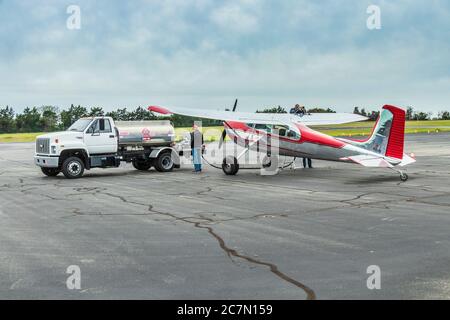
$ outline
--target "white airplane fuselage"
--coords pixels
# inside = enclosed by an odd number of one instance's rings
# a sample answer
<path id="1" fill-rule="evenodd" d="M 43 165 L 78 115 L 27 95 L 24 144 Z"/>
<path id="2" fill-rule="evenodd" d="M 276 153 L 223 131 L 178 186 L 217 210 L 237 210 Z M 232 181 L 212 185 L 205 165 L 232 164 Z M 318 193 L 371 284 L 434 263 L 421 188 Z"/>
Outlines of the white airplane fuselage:
<path id="1" fill-rule="evenodd" d="M 322 160 L 344 162 L 355 162 L 348 158 L 360 155 L 380 157 L 377 153 L 357 146 L 358 141 L 354 141 L 332 137 L 309 128 L 298 124 L 293 125 L 301 136 L 294 138 L 285 137 L 275 133 L 269 133 L 260 130 L 256 130 L 244 123 L 230 122 L 225 122 L 224 125 L 227 134 L 233 142 L 244 148 L 248 147 L 252 151 L 267 153 L 268 151 L 272 154 L 277 153 L 282 156 L 317 159 Z M 393 163 L 400 162 L 393 160 Z"/>

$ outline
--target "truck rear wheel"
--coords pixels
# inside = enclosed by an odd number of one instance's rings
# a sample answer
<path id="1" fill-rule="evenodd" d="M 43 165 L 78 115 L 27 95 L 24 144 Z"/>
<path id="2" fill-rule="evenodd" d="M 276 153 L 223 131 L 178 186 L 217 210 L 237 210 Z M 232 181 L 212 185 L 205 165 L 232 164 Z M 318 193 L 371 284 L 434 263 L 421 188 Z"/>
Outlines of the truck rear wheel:
<path id="1" fill-rule="evenodd" d="M 169 172 L 173 170 L 174 166 L 174 162 L 172 158 L 171 152 L 161 152 L 155 162 L 155 169 L 160 172 Z"/>
<path id="2" fill-rule="evenodd" d="M 62 171 L 65 177 L 69 179 L 76 179 L 82 177 L 85 167 L 82 159 L 81 159 L 77 157 L 68 157 L 63 163 L 62 167 Z"/>
<path id="3" fill-rule="evenodd" d="M 132 163 L 134 168 L 141 171 L 145 171 L 149 170 L 152 166 L 152 162 L 149 160 L 134 160 Z"/>
<path id="4" fill-rule="evenodd" d="M 61 171 L 57 168 L 48 168 L 42 167 L 41 170 L 43 174 L 50 177 L 54 177 L 58 175 Z"/>

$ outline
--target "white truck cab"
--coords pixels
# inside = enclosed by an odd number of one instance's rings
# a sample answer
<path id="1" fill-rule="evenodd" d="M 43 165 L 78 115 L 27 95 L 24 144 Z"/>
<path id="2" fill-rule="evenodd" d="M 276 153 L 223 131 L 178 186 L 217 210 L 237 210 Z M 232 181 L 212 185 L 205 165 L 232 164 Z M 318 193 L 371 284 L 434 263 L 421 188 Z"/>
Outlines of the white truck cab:
<path id="1" fill-rule="evenodd" d="M 134 167 L 139 170 L 147 170 L 154 166 L 159 171 L 164 172 L 171 171 L 177 164 L 178 158 L 173 148 L 175 136 L 173 125 L 168 121 L 121 122 L 125 130 L 120 131 L 111 117 L 90 117 L 79 119 L 65 131 L 46 134 L 36 138 L 35 164 L 40 167 L 43 173 L 48 176 L 55 176 L 62 172 L 68 178 L 78 178 L 82 176 L 85 169 L 113 167 L 118 167 L 122 161 L 132 162 Z"/>

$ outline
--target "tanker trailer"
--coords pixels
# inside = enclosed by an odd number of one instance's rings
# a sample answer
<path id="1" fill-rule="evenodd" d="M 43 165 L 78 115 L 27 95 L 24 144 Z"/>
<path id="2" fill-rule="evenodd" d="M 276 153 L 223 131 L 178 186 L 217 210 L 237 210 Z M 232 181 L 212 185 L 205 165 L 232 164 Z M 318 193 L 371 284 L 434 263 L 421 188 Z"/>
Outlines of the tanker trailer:
<path id="1" fill-rule="evenodd" d="M 166 120 L 157 120 L 153 121 L 117 121 L 116 126 L 119 132 L 119 147 L 128 146 L 169 146 L 173 145 L 175 137 L 175 131 L 170 121 Z"/>

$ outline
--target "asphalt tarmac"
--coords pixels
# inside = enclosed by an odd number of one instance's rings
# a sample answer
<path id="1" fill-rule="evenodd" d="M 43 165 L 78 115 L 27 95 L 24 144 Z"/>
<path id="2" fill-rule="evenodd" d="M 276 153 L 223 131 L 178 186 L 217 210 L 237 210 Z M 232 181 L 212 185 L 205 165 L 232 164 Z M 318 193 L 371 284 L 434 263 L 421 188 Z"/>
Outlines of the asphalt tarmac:
<path id="1" fill-rule="evenodd" d="M 313 161 L 314 169 L 284 170 L 276 176 L 261 176 L 258 170 L 244 170 L 234 177 L 225 176 L 221 171 L 207 166 L 203 174 L 193 174 L 190 167 L 185 166 L 171 173 L 140 172 L 127 165 L 114 169 L 94 169 L 78 180 L 66 180 L 63 175 L 53 178 L 44 177 L 33 163 L 34 144 L 0 144 L 0 299 L 311 299 L 450 299 L 450 134 L 407 136 L 406 151 L 415 153 L 418 162 L 406 168 L 410 179 L 403 184 L 395 172 L 385 169 L 368 169 L 355 165 Z M 80 271 L 80 289 L 67 289 L 68 266 L 78 266 Z M 368 289 L 368 267 L 376 265 L 380 270 L 380 289 Z"/>

